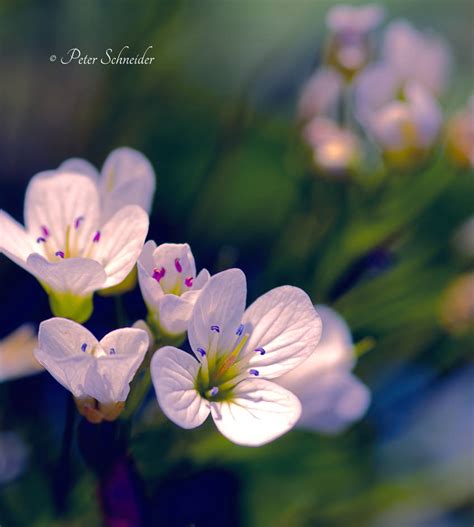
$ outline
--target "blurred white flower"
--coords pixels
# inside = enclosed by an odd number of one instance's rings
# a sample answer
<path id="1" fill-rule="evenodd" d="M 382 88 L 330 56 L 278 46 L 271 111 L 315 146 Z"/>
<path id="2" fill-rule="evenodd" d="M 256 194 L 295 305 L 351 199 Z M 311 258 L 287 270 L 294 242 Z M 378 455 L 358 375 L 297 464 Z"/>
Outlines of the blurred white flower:
<path id="1" fill-rule="evenodd" d="M 55 315 L 64 316 L 81 322 L 87 320 L 92 312 L 92 296 L 95 291 L 119 284 L 131 271 L 142 249 L 148 229 L 148 214 L 138 205 L 128 205 L 121 208 L 103 225 L 101 221 L 100 199 L 97 187 L 90 177 L 77 173 L 50 171 L 34 175 L 28 186 L 25 199 L 25 228 L 5 212 L 0 210 L 0 250 L 9 258 L 36 277 L 49 295 L 52 310 Z"/>
<path id="2" fill-rule="evenodd" d="M 328 62 L 339 68 L 344 74 L 351 76 L 366 65 L 370 57 L 370 49 L 368 39 L 368 33 L 377 27 L 383 19 L 384 11 L 382 7 L 377 5 L 367 5 L 358 7 L 349 5 L 337 5 L 329 10 L 326 20 L 328 26 L 332 33 L 332 38 L 328 47 L 327 58 Z"/>
<path id="3" fill-rule="evenodd" d="M 409 159 L 428 150 L 437 138 L 442 124 L 442 115 L 440 107 L 432 95 L 421 84 L 409 83 L 401 89 L 397 78 L 387 65 L 379 64 L 369 68 L 360 75 L 357 80 L 355 90 L 356 112 L 359 119 L 367 131 L 380 146 L 384 152 L 393 157 L 398 156 L 402 159 Z"/>
<path id="4" fill-rule="evenodd" d="M 140 152 L 128 147 L 122 147 L 112 151 L 105 161 L 100 174 L 94 166 L 86 160 L 78 158 L 72 158 L 65 161 L 61 164 L 58 170 L 62 172 L 74 172 L 88 175 L 98 187 L 101 204 L 101 222 L 104 223 L 123 207 L 127 205 L 138 205 L 148 213 L 150 213 L 156 186 L 156 177 L 152 166 L 148 159 Z"/>
<path id="5" fill-rule="evenodd" d="M 123 408 L 130 389 L 129 385 L 143 360 L 149 345 L 149 337 L 145 330 L 133 328 L 125 328 L 112 331 L 99 341 L 84 327 L 70 320 L 61 318 L 53 318 L 41 323 L 38 338 L 38 347 L 34 352 L 36 358 L 60 384 L 72 393 L 75 398 L 79 411 L 91 422 L 116 419 Z"/>
<path id="6" fill-rule="evenodd" d="M 387 28 L 385 33 L 382 51 L 383 60 L 396 76 L 400 85 L 409 82 L 415 82 L 421 85 L 432 94 L 436 96 L 440 95 L 444 90 L 450 75 L 451 59 L 449 48 L 441 38 L 432 33 L 424 33 L 419 31 L 408 22 L 404 20 L 398 20 L 391 23 Z"/>
<path id="7" fill-rule="evenodd" d="M 303 121 L 308 121 L 313 118 L 319 116 L 328 116 L 335 113 L 339 99 L 341 96 L 343 88 L 343 79 L 340 73 L 333 68 L 325 67 L 317 70 L 304 85 L 301 92 L 298 103 L 298 118 Z"/>
<path id="8" fill-rule="evenodd" d="M 295 367 L 313 353 L 321 335 L 321 321 L 307 295 L 300 289 L 288 286 L 279 287 L 262 296 L 245 311 L 246 293 L 245 275 L 236 268 L 212 276 L 196 303 L 188 330 L 189 341 L 196 358 L 181 350 L 168 346 L 158 350 L 151 360 L 151 373 L 159 405 L 168 418 L 183 428 L 193 428 L 202 424 L 210 412 L 219 431 L 234 443 L 251 446 L 262 445 L 275 439 L 291 429 L 300 417 L 301 407 L 299 400 L 290 392 L 270 380 L 280 376 Z"/>
<path id="9" fill-rule="evenodd" d="M 297 426 L 315 431 L 327 433 L 337 433 L 341 431 L 364 415 L 370 403 L 370 393 L 367 387 L 350 372 L 355 364 L 355 357 L 351 334 L 347 325 L 337 312 L 326 306 L 317 305 L 316 309 L 322 320 L 322 334 L 320 342 L 312 354 L 301 364 L 281 377 L 277 381 L 280 385 L 297 395 L 302 405 L 302 414 Z"/>
<path id="10" fill-rule="evenodd" d="M 448 150 L 455 162 L 462 166 L 474 168 L 474 95 L 470 97 L 467 108 L 459 112 L 451 118 L 448 122 L 446 133 L 447 143 Z"/>
<path id="11" fill-rule="evenodd" d="M 0 485 L 9 483 L 14 480 L 24 472 L 27 464 L 29 453 L 28 448 L 22 438 L 14 432 L 9 431 L 7 432 L 0 432 Z"/>
<path id="12" fill-rule="evenodd" d="M 454 243 L 456 248 L 460 253 L 469 257 L 474 257 L 474 214 L 460 226 L 456 232 L 454 238 Z"/>
<path id="13" fill-rule="evenodd" d="M 32 325 L 24 324 L 2 340 L 0 342 L 0 382 L 28 376 L 42 371 L 42 367 L 36 360 L 33 355 L 33 351 L 37 345 L 37 335 Z"/>
<path id="14" fill-rule="evenodd" d="M 314 118 L 304 129 L 303 134 L 306 141 L 313 150 L 313 155 L 315 163 L 323 172 L 333 175 L 344 175 L 360 163 L 362 156 L 362 147 L 358 138 L 351 130 L 339 127 L 336 123 L 328 119 L 322 118 Z"/>
<path id="15" fill-rule="evenodd" d="M 140 288 L 152 320 L 157 326 L 158 330 L 170 335 L 179 335 L 185 332 L 195 304 L 204 286 L 209 281 L 209 272 L 204 269 L 197 276 L 194 257 L 188 244 L 163 244 L 157 247 L 155 241 L 147 241 L 138 260 L 138 272 Z"/>

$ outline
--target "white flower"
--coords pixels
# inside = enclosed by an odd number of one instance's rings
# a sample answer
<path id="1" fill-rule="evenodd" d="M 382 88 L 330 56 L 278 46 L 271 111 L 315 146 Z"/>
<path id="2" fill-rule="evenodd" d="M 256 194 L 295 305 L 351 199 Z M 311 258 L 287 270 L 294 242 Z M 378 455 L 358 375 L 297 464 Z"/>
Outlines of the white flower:
<path id="1" fill-rule="evenodd" d="M 323 327 L 321 340 L 316 349 L 304 362 L 297 367 L 278 379 L 279 384 L 297 395 L 302 405 L 302 413 L 298 426 L 304 428 L 321 432 L 332 433 L 340 432 L 352 422 L 358 419 L 365 413 L 370 402 L 370 393 L 366 386 L 357 379 L 351 372 L 355 362 L 353 344 L 349 328 L 343 319 L 333 310 L 327 306 L 317 305 L 316 309 L 321 318 Z"/>
<path id="2" fill-rule="evenodd" d="M 57 170 L 61 171 L 82 173 L 89 176 L 98 188 L 101 204 L 101 222 L 104 223 L 123 207 L 127 205 L 138 205 L 150 214 L 156 183 L 156 177 L 152 166 L 148 159 L 138 151 L 125 146 L 111 152 L 105 161 L 100 174 L 94 166 L 86 160 L 78 158 L 72 158 L 64 161 Z"/>
<path id="3" fill-rule="evenodd" d="M 341 96 L 344 82 L 340 73 L 334 69 L 328 67 L 317 70 L 309 79 L 303 87 L 298 103 L 298 117 L 305 122 L 317 116 L 329 116 L 336 112 L 338 101 Z"/>
<path id="4" fill-rule="evenodd" d="M 451 57 L 449 50 L 445 42 L 435 34 L 420 32 L 405 20 L 398 20 L 391 23 L 387 28 L 384 39 L 382 55 L 384 61 L 396 76 L 401 85 L 407 82 L 415 82 L 421 85 L 432 94 L 436 96 L 440 95 L 444 90 L 450 75 Z"/>
<path id="5" fill-rule="evenodd" d="M 324 172 L 336 175 L 344 174 L 354 168 L 360 160 L 362 155 L 362 148 L 357 137 L 351 130 L 339 127 L 336 123 L 331 120 L 318 117 L 310 121 L 304 130 L 304 136 L 308 144 L 313 150 L 314 161 Z"/>
<path id="6" fill-rule="evenodd" d="M 0 249 L 9 258 L 35 276 L 41 283 L 50 296 L 51 307 L 54 314 L 68 317 L 81 322 L 86 320 L 92 312 L 92 296 L 95 291 L 120 284 L 132 269 L 142 249 L 148 229 L 148 215 L 142 208 L 136 205 L 123 206 L 105 224 L 101 224 L 101 210 L 98 190 L 95 184 L 89 177 L 82 174 L 51 171 L 41 173 L 33 177 L 28 186 L 25 199 L 25 228 L 4 212 L 0 210 Z"/>
<path id="7" fill-rule="evenodd" d="M 157 325 L 159 330 L 170 335 L 179 335 L 185 332 L 195 304 L 202 289 L 209 279 L 209 272 L 204 269 L 197 276 L 194 258 L 188 244 L 163 244 L 157 247 L 155 241 L 147 241 L 138 260 L 138 274 L 141 291 L 153 322 Z"/>
<path id="8" fill-rule="evenodd" d="M 350 76 L 362 69 L 369 60 L 370 56 L 370 50 L 368 38 L 368 33 L 377 27 L 384 17 L 384 11 L 380 6 L 374 5 L 368 5 L 357 7 L 346 5 L 338 5 L 329 10 L 326 21 L 328 26 L 332 32 L 333 36 L 328 49 L 328 62 L 332 63 L 344 73 Z"/>
<path id="9" fill-rule="evenodd" d="M 37 336 L 32 326 L 24 324 L 9 335 L 0 342 L 0 382 L 14 379 L 34 374 L 42 371 L 42 367 L 36 360 L 33 355 L 33 351 L 37 344 Z"/>
<path id="10" fill-rule="evenodd" d="M 151 360 L 151 373 L 158 401 L 164 413 L 174 422 L 184 428 L 193 428 L 202 424 L 210 413 L 219 431 L 230 440 L 240 445 L 257 446 L 273 440 L 291 429 L 300 417 L 301 405 L 297 397 L 271 380 L 282 375 L 299 364 L 314 351 L 321 333 L 321 321 L 307 295 L 300 289 L 288 286 L 279 287 L 262 296 L 245 311 L 246 283 L 244 274 L 237 268 L 213 275 L 197 301 L 189 324 L 188 335 L 190 344 L 196 358 L 186 352 L 170 346 L 159 349 Z"/>
<path id="11" fill-rule="evenodd" d="M 22 438 L 14 432 L 9 431 L 7 432 L 0 432 L 0 484 L 6 484 L 16 479 L 25 469 L 27 464 L 29 453 L 28 448 Z"/>
<path id="12" fill-rule="evenodd" d="M 384 64 L 378 64 L 368 69 L 359 76 L 356 83 L 356 104 L 358 117 L 365 127 L 367 131 L 381 147 L 384 151 L 393 154 L 409 155 L 429 149 L 437 138 L 442 122 L 442 115 L 440 107 L 432 95 L 420 84 L 408 83 L 401 89 L 397 76 Z M 403 99 L 397 99 L 398 93 L 403 93 Z"/>
<path id="13" fill-rule="evenodd" d="M 70 320 L 61 318 L 53 318 L 41 323 L 39 330 L 38 347 L 34 352 L 36 358 L 62 386 L 71 392 L 76 399 L 79 411 L 92 422 L 99 422 L 103 419 L 114 420 L 123 408 L 130 390 L 129 385 L 143 360 L 149 344 L 148 334 L 143 329 L 125 328 L 112 331 L 99 341 L 84 327 Z"/>

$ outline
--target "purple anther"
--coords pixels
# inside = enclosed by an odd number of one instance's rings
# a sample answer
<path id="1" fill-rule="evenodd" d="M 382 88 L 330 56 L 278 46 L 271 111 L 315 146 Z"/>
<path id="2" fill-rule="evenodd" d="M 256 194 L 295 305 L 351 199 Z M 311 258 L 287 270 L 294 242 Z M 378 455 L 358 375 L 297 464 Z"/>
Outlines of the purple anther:
<path id="1" fill-rule="evenodd" d="M 116 353 L 116 352 L 115 348 L 110 348 L 109 353 L 111 355 L 115 355 Z"/>
<path id="2" fill-rule="evenodd" d="M 176 258 L 174 264 L 175 262 L 175 267 L 177 271 L 177 272 L 181 273 L 183 271 L 181 263 L 179 258 Z"/>
<path id="3" fill-rule="evenodd" d="M 259 371 L 255 369 L 250 369 L 249 372 L 250 374 L 255 376 L 259 376 Z"/>
<path id="4" fill-rule="evenodd" d="M 45 243 L 46 241 L 47 240 L 43 237 L 38 237 L 36 240 L 37 243 Z"/>
<path id="5" fill-rule="evenodd" d="M 65 255 L 63 251 L 57 251 L 55 254 L 56 256 L 61 258 L 64 259 Z"/>
<path id="6" fill-rule="evenodd" d="M 159 282 L 165 275 L 166 273 L 166 271 L 164 267 L 163 267 L 160 269 L 155 268 L 153 271 L 152 277 Z"/>
<path id="7" fill-rule="evenodd" d="M 236 332 L 237 337 L 238 336 L 242 336 L 245 326 L 242 324 L 240 324 Z"/>
<path id="8" fill-rule="evenodd" d="M 218 393 L 219 392 L 219 388 L 218 387 L 215 387 L 211 388 L 210 392 L 209 392 L 212 397 L 216 396 Z"/>
<path id="9" fill-rule="evenodd" d="M 217 325 L 212 325 L 210 328 L 210 330 L 216 332 L 216 333 L 220 333 L 220 327 Z"/>
<path id="10" fill-rule="evenodd" d="M 81 348 L 82 352 L 86 352 L 87 347 L 87 343 L 83 343 L 81 346 Z"/>
<path id="11" fill-rule="evenodd" d="M 190 288 L 191 286 L 192 288 L 193 282 L 193 277 L 189 277 L 187 278 L 186 278 L 184 282 L 186 287 Z"/>
<path id="12" fill-rule="evenodd" d="M 84 219 L 84 217 L 82 216 L 80 216 L 75 219 L 74 224 L 75 229 L 77 229 L 79 228 L 81 223 Z"/>
<path id="13" fill-rule="evenodd" d="M 93 242 L 96 243 L 100 241 L 101 233 L 100 231 L 96 231 L 96 232 L 93 238 Z"/>
<path id="14" fill-rule="evenodd" d="M 40 228 L 42 233 L 44 237 L 48 237 L 50 234 L 49 230 L 46 226 L 42 225 Z"/>
<path id="15" fill-rule="evenodd" d="M 254 350 L 255 352 L 260 354 L 261 355 L 265 355 L 266 351 L 263 347 L 259 347 Z"/>
<path id="16" fill-rule="evenodd" d="M 197 348 L 198 354 L 199 352 L 201 356 L 204 357 L 206 355 L 206 351 L 203 348 L 199 347 Z"/>

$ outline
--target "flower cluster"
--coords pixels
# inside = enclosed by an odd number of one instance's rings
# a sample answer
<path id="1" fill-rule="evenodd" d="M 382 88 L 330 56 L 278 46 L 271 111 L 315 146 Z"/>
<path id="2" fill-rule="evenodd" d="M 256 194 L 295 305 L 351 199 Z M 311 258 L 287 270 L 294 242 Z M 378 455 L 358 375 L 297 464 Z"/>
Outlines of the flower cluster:
<path id="1" fill-rule="evenodd" d="M 236 444 L 258 446 L 273 440 L 297 425 L 332 433 L 363 414 L 369 402 L 368 390 L 349 373 L 354 363 L 350 330 L 335 312 L 324 306 L 316 307 L 302 289 L 286 285 L 269 291 L 246 308 L 247 287 L 245 274 L 239 269 L 228 269 L 212 276 L 205 269 L 197 273 L 194 257 L 188 244 L 145 242 L 155 182 L 154 170 L 143 154 L 122 147 L 109 155 L 100 174 L 86 160 L 70 159 L 56 169 L 33 176 L 26 192 L 24 228 L 5 212 L 0 210 L 1 231 L 0 248 L 5 255 L 35 276 L 48 294 L 54 318 L 41 322 L 37 340 L 25 326 L 0 345 L 1 379 L 33 373 L 43 367 L 73 395 L 79 412 L 90 422 L 114 421 L 123 411 L 136 371 L 149 369 L 159 405 L 169 419 L 183 428 L 197 428 L 210 414 L 221 433 Z M 122 290 L 134 285 L 133 268 L 137 264 L 138 280 L 148 315 L 147 324 L 139 320 L 134 327 L 115 329 L 99 340 L 82 325 L 93 313 L 93 294 L 113 287 Z M 178 349 L 187 337 L 190 349 Z"/>
<path id="2" fill-rule="evenodd" d="M 375 32 L 385 16 L 381 7 L 371 5 L 356 7 L 339 5 L 330 9 L 326 20 L 329 31 L 324 64 L 318 68 L 304 86 L 299 99 L 298 114 L 303 126 L 303 137 L 311 148 L 316 166 L 325 174 L 346 175 L 360 169 L 371 145 L 375 144 L 387 165 L 412 166 L 429 153 L 439 140 L 444 120 L 439 100 L 445 91 L 450 75 L 452 61 L 450 51 L 444 40 L 431 32 L 420 31 L 405 20 L 395 20 L 388 25 L 377 48 L 374 44 Z M 472 108 L 455 116 L 447 128 L 446 137 L 453 159 L 462 164 L 472 166 Z M 380 49 L 378 57 L 374 49 Z"/>

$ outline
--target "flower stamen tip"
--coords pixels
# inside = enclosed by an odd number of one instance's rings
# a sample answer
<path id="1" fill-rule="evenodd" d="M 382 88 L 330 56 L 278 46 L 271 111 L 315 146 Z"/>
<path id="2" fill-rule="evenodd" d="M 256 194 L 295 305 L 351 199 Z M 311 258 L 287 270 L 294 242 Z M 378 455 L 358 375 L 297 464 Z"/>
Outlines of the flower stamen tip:
<path id="1" fill-rule="evenodd" d="M 81 346 L 81 348 L 82 352 L 86 352 L 87 347 L 87 343 L 83 343 Z"/>
<path id="2" fill-rule="evenodd" d="M 257 376 L 255 377 L 259 376 L 259 371 L 255 369 L 250 369 L 249 372 L 252 375 Z"/>
<path id="3" fill-rule="evenodd" d="M 193 277 L 189 277 L 187 278 L 186 278 L 184 282 L 187 288 L 188 286 L 188 288 L 192 287 L 193 283 Z"/>
<path id="4" fill-rule="evenodd" d="M 177 271 L 177 272 L 181 273 L 183 271 L 181 263 L 179 258 L 176 258 L 174 264 L 175 262 L 175 267 Z"/>
<path id="5" fill-rule="evenodd" d="M 259 347 L 254 350 L 255 352 L 260 354 L 261 355 L 265 355 L 266 351 L 263 347 Z"/>
<path id="6" fill-rule="evenodd" d="M 101 237 L 101 233 L 100 231 L 96 231 L 96 232 L 93 238 L 93 242 L 95 243 L 99 242 Z"/>
<path id="7" fill-rule="evenodd" d="M 197 349 L 198 353 L 203 357 L 206 355 L 206 351 L 202 348 L 200 347 L 198 348 Z"/>
<path id="8" fill-rule="evenodd" d="M 62 259 L 64 259 L 65 255 L 66 254 L 62 251 L 58 251 L 54 254 L 58 257 Z"/>
<path id="9" fill-rule="evenodd" d="M 210 330 L 216 332 L 216 333 L 220 333 L 220 327 L 217 325 L 212 325 L 210 328 Z"/>

